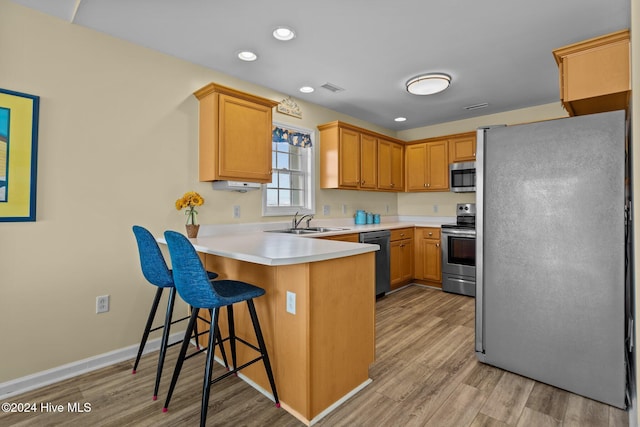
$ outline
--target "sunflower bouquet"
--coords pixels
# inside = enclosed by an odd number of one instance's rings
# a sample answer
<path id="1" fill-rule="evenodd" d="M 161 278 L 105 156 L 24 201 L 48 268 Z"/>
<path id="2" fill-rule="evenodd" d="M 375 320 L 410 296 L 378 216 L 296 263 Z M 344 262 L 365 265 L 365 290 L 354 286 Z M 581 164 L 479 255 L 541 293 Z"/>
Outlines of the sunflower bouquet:
<path id="1" fill-rule="evenodd" d="M 185 209 L 185 215 L 187 216 L 186 223 L 188 225 L 197 225 L 196 217 L 198 212 L 195 209 L 196 206 L 200 206 L 204 204 L 204 199 L 197 192 L 191 191 L 192 192 L 187 192 L 179 199 L 175 201 L 175 206 L 177 210 Z"/>

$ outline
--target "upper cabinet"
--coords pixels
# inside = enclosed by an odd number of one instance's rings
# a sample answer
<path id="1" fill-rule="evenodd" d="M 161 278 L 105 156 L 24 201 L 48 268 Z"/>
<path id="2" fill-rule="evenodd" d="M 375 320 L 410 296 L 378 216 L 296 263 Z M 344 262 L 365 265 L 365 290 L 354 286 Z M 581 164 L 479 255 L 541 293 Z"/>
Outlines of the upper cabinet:
<path id="1" fill-rule="evenodd" d="M 630 75 L 630 30 L 623 30 L 557 49 L 553 51 L 554 56 L 559 68 L 560 98 L 566 110 L 573 116 L 624 109 L 628 109 L 631 88 Z"/>
<path id="2" fill-rule="evenodd" d="M 402 144 L 386 139 L 378 138 L 377 146 L 378 154 L 378 189 L 382 190 L 397 191 L 402 191 L 404 188 L 404 151 Z"/>
<path id="3" fill-rule="evenodd" d="M 387 137 L 340 121 L 336 121 L 317 126 L 320 132 L 320 188 L 399 191 L 403 191 L 402 174 L 402 144 L 396 142 Z"/>
<path id="4" fill-rule="evenodd" d="M 476 161 L 476 132 L 470 132 L 468 133 L 462 134 L 450 137 L 448 142 L 449 146 L 449 163 Z"/>
<path id="5" fill-rule="evenodd" d="M 448 191 L 449 187 L 448 170 L 448 139 L 438 139 L 405 146 L 406 191 Z"/>
<path id="6" fill-rule="evenodd" d="M 265 183 L 271 182 L 272 158 L 271 159 L 272 110 L 278 102 L 256 96 L 212 83 L 193 93 L 199 101 L 199 181 L 232 180 Z"/>

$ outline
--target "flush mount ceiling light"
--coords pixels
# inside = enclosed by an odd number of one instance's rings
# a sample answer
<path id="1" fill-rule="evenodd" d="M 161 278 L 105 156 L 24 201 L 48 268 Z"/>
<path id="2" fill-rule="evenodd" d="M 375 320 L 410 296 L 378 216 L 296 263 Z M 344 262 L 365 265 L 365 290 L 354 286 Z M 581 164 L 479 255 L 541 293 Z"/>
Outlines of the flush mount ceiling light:
<path id="1" fill-rule="evenodd" d="M 407 120 L 405 117 L 396 117 L 394 120 L 394 121 L 399 122 L 403 122 Z"/>
<path id="2" fill-rule="evenodd" d="M 299 87 L 299 91 L 303 93 L 310 93 L 314 92 L 314 88 L 309 86 L 304 86 L 300 88 Z"/>
<path id="3" fill-rule="evenodd" d="M 285 27 L 279 27 L 273 30 L 273 37 L 277 39 L 277 40 L 286 41 L 293 39 L 295 37 L 295 33 L 292 29 Z"/>
<path id="4" fill-rule="evenodd" d="M 254 53 L 250 51 L 241 51 L 237 53 L 238 57 L 238 58 L 244 61 L 254 61 L 257 59 L 257 55 Z"/>
<path id="5" fill-rule="evenodd" d="M 417 95 L 429 95 L 441 92 L 449 87 L 451 81 L 451 77 L 445 74 L 439 73 L 434 73 L 417 76 L 407 81 L 406 86 L 408 92 Z"/>

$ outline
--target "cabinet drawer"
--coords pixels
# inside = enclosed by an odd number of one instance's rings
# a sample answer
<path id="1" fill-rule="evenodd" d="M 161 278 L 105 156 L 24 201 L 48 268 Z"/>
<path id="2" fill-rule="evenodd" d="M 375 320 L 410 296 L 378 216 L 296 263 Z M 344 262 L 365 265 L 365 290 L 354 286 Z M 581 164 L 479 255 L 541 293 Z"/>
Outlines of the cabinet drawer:
<path id="1" fill-rule="evenodd" d="M 441 231 L 440 228 L 432 227 L 423 227 L 425 228 L 421 228 L 422 233 L 422 237 L 426 239 L 440 239 L 440 235 Z"/>
<path id="2" fill-rule="evenodd" d="M 414 229 L 412 228 L 405 228 L 401 229 L 394 229 L 390 230 L 391 234 L 390 240 L 392 241 L 396 241 L 406 239 L 413 239 L 414 235 Z"/>

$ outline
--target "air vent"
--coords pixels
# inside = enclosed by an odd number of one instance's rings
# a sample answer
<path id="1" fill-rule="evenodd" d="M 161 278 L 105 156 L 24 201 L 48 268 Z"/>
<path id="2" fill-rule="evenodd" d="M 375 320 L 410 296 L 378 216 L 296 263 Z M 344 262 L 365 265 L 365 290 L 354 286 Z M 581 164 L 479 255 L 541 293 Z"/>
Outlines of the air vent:
<path id="1" fill-rule="evenodd" d="M 485 108 L 488 106 L 488 103 L 481 103 L 477 104 L 464 107 L 464 109 L 469 111 L 472 110 L 480 109 Z"/>
<path id="2" fill-rule="evenodd" d="M 340 92 L 346 90 L 342 88 L 335 85 L 331 83 L 328 82 L 322 85 L 321 86 L 321 87 L 333 92 Z"/>

